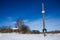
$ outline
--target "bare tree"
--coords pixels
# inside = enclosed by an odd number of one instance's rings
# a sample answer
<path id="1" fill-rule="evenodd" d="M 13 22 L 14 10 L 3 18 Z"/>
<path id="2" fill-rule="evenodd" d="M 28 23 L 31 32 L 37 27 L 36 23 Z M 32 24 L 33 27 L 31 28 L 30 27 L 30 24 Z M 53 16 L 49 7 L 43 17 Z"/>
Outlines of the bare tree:
<path id="1" fill-rule="evenodd" d="M 26 31 L 30 31 L 29 27 L 24 25 L 22 25 L 21 29 L 23 34 L 26 33 L 28 32 Z"/>

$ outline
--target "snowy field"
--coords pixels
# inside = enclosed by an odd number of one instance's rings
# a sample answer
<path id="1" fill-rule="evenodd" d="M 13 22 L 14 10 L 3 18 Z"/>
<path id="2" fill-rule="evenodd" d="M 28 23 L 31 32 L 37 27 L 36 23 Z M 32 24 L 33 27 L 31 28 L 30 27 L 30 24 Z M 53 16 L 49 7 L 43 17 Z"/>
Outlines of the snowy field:
<path id="1" fill-rule="evenodd" d="M 46 38 L 45 36 L 44 38 L 43 34 L 24 34 L 12 33 L 0 33 L 0 40 L 60 40 L 60 34 L 47 34 Z"/>

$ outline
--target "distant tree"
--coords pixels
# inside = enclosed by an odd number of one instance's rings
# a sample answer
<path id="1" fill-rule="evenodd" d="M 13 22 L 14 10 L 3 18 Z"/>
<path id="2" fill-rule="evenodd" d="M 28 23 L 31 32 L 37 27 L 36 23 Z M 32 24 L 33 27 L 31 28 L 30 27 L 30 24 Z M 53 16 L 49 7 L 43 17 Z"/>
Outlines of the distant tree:
<path id="1" fill-rule="evenodd" d="M 22 25 L 24 25 L 23 20 L 19 18 L 16 23 L 16 28 L 19 28 L 20 31 Z"/>
<path id="2" fill-rule="evenodd" d="M 32 30 L 32 33 L 35 34 L 39 34 L 41 32 L 37 30 Z"/>
<path id="3" fill-rule="evenodd" d="M 0 31 L 2 29 L 1 25 L 0 27 Z"/>
<path id="4" fill-rule="evenodd" d="M 22 33 L 27 33 L 25 32 L 30 31 L 29 27 L 25 25 L 22 25 L 21 29 L 22 31 Z"/>
<path id="5" fill-rule="evenodd" d="M 0 29 L 3 29 L 1 30 L 6 29 L 10 29 L 12 27 L 8 26 L 1 26 Z"/>
<path id="6" fill-rule="evenodd" d="M 23 20 L 19 18 L 16 23 L 16 28 L 17 28 L 23 32 L 21 33 L 25 33 L 30 30 L 29 27 L 24 24 Z"/>

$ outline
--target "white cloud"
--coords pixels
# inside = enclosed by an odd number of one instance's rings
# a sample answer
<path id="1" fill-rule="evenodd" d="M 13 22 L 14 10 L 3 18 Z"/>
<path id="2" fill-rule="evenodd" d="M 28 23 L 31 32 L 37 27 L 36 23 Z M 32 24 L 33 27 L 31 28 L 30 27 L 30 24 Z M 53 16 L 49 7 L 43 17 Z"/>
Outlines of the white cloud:
<path id="1" fill-rule="evenodd" d="M 16 22 L 12 20 L 14 19 L 12 17 L 8 17 L 4 19 L 5 20 L 1 22 L 0 25 L 1 26 L 10 26 L 14 27 L 14 26 Z"/>
<path id="2" fill-rule="evenodd" d="M 28 20 L 22 20 L 26 23 L 30 21 Z"/>
<path id="3" fill-rule="evenodd" d="M 41 19 L 37 19 L 39 20 L 30 21 L 26 23 L 25 24 L 29 26 L 31 30 L 34 29 L 32 30 L 37 30 L 41 29 L 41 25 L 42 25 Z"/>
<path id="4" fill-rule="evenodd" d="M 16 24 L 16 21 L 14 21 L 10 23 L 15 24 Z"/>

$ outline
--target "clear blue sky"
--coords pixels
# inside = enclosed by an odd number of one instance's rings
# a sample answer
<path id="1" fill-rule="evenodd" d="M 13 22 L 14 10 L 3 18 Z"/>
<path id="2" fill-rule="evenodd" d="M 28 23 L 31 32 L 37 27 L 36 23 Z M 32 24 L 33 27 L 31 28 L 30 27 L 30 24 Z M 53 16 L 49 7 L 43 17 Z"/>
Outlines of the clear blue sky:
<path id="1" fill-rule="evenodd" d="M 14 27 L 12 26 L 16 25 L 14 24 L 18 18 L 20 18 L 24 20 L 26 25 L 28 25 L 31 29 L 42 30 L 42 23 L 41 19 L 42 21 L 41 7 L 42 2 L 46 3 L 45 4 L 45 17 L 46 27 L 49 31 L 52 30 L 60 30 L 60 0 L 0 0 L 0 26 L 6 25 Z"/>

